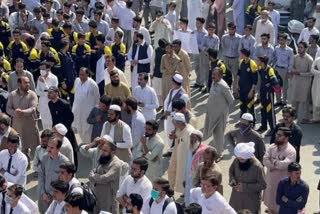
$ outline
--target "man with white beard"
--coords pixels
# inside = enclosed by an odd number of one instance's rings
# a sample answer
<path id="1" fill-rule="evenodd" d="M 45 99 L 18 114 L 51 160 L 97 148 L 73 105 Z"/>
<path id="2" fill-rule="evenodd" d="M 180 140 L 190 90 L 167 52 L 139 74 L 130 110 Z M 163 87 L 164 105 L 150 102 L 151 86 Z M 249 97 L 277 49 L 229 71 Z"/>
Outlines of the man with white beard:
<path id="1" fill-rule="evenodd" d="M 81 68 L 79 74 L 79 78 L 77 78 L 74 85 L 75 87 L 75 93 L 73 106 L 72 110 L 74 117 L 73 127 L 75 127 L 80 136 L 82 143 L 90 143 L 91 136 L 92 130 L 92 125 L 87 123 L 87 119 L 91 111 L 94 106 L 98 105 L 100 96 L 99 94 L 99 90 L 98 86 L 94 80 L 89 77 L 89 70 L 86 68 Z"/>

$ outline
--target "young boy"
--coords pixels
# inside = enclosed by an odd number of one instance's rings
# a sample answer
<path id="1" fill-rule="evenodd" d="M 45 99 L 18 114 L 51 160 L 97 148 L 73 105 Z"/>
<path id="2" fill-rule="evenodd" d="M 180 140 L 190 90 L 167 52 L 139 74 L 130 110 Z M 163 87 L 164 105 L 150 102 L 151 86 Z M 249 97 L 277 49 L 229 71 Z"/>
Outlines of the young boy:
<path id="1" fill-rule="evenodd" d="M 115 34 L 114 41 L 110 46 L 112 53 L 112 54 L 116 59 L 116 67 L 120 69 L 120 70 L 124 72 L 125 70 L 125 60 L 126 47 L 124 43 L 122 42 L 123 34 L 123 33 L 119 31 L 116 31 Z"/>
<path id="2" fill-rule="evenodd" d="M 78 38 L 77 36 L 78 42 L 72 48 L 72 56 L 75 66 L 76 71 L 79 76 L 79 71 L 81 67 L 91 68 L 90 67 L 90 61 L 91 53 L 91 49 L 89 45 L 85 43 L 85 34 L 81 33 L 78 33 Z"/>

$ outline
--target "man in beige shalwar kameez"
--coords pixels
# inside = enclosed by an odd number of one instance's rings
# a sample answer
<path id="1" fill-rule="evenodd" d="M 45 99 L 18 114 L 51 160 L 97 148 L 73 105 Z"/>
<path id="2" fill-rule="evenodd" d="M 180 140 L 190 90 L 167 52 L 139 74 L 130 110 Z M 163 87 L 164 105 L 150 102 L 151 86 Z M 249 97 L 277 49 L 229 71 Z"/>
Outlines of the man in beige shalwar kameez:
<path id="1" fill-rule="evenodd" d="M 167 96 L 171 88 L 172 77 L 173 77 L 176 72 L 180 70 L 181 65 L 181 61 L 179 57 L 174 53 L 172 44 L 168 43 L 166 47 L 165 48 L 166 54 L 163 55 L 161 59 L 160 72 L 161 70 L 162 76 L 162 96 L 164 100 Z"/>
<path id="2" fill-rule="evenodd" d="M 192 70 L 191 62 L 188 54 L 185 50 L 181 49 L 181 41 L 178 39 L 177 39 L 173 41 L 173 48 L 176 54 L 177 54 L 181 61 L 181 65 L 180 70 L 177 71 L 182 75 L 184 80 L 182 85 L 189 97 L 191 97 L 190 86 L 190 81 L 189 77 Z"/>
<path id="3" fill-rule="evenodd" d="M 30 90 L 30 79 L 26 76 L 20 76 L 18 79 L 18 88 L 10 93 L 7 104 L 6 110 L 8 114 L 12 117 L 12 126 L 19 134 L 21 138 L 22 146 L 22 152 L 26 154 L 28 158 L 33 158 L 34 153 L 36 148 L 40 143 L 39 132 L 38 128 L 37 123 L 36 109 L 38 104 L 38 99 L 36 93 Z M 31 153 L 27 151 L 30 147 Z"/>
<path id="4" fill-rule="evenodd" d="M 305 123 L 309 123 L 309 105 L 311 97 L 310 90 L 311 90 L 312 78 L 313 74 L 311 72 L 313 60 L 311 56 L 308 54 L 306 52 L 308 45 L 304 42 L 300 42 L 298 45 L 298 54 L 294 56 L 294 61 L 293 68 L 291 74 L 293 75 L 291 80 L 291 84 L 289 86 L 289 93 L 291 97 L 292 106 L 297 110 L 298 116 L 298 122 Z"/>
<path id="5" fill-rule="evenodd" d="M 212 145 L 217 149 L 218 157 L 217 161 L 221 160 L 223 150 L 224 142 L 224 133 L 229 113 L 229 106 L 233 103 L 234 99 L 232 94 L 230 88 L 226 82 L 222 79 L 223 73 L 222 69 L 220 67 L 216 67 L 212 74 L 213 82 L 211 87 L 207 105 L 207 111 L 205 119 L 204 132 L 205 139 L 206 139 L 213 135 L 214 144 Z"/>
<path id="6" fill-rule="evenodd" d="M 118 208 L 118 204 L 116 200 L 116 193 L 119 188 L 119 183 L 122 166 L 122 162 L 115 154 L 117 147 L 113 142 L 112 137 L 105 135 L 99 139 L 100 142 L 98 147 L 101 152 L 98 161 L 98 165 L 93 169 L 91 171 L 88 176 L 92 189 L 96 196 L 97 202 L 94 208 L 94 213 L 98 213 L 101 211 L 105 211 L 113 213 L 117 213 Z"/>
<path id="7" fill-rule="evenodd" d="M 276 194 L 279 181 L 283 178 L 287 176 L 287 167 L 291 162 L 295 162 L 296 158 L 296 152 L 294 148 L 288 141 L 288 139 L 291 134 L 290 129 L 285 127 L 280 127 L 276 135 L 275 143 L 271 144 L 271 145 L 266 152 L 263 159 L 263 165 L 267 168 L 266 179 L 267 186 L 264 192 L 263 199 L 265 205 L 268 209 L 268 214 L 277 214 L 279 207 L 276 203 Z"/>
<path id="8" fill-rule="evenodd" d="M 185 179 L 186 160 L 190 144 L 190 136 L 193 132 L 194 128 L 189 124 L 187 124 L 185 118 L 184 114 L 180 113 L 175 113 L 173 118 L 173 122 L 176 129 L 174 136 L 175 140 L 175 144 L 173 150 L 172 156 L 169 164 L 168 173 L 168 179 L 171 187 L 176 191 L 182 193 L 184 192 L 183 182 Z"/>

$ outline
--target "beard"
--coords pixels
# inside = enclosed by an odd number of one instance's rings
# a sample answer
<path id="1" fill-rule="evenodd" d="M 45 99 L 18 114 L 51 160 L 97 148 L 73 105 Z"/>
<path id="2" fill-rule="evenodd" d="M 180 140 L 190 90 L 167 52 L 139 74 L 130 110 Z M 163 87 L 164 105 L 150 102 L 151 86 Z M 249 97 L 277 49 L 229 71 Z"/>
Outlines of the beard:
<path id="1" fill-rule="evenodd" d="M 107 121 L 110 123 L 112 123 L 116 121 L 118 119 L 114 118 L 114 119 L 107 118 Z"/>
<path id="2" fill-rule="evenodd" d="M 275 142 L 274 143 L 278 146 L 280 146 L 284 144 L 284 142 L 275 140 Z"/>
<path id="3" fill-rule="evenodd" d="M 41 144 L 41 148 L 47 149 L 45 148 L 47 148 L 47 144 Z"/>
<path id="4" fill-rule="evenodd" d="M 111 155 L 101 155 L 98 161 L 99 161 L 99 164 L 104 165 L 108 163 L 111 159 Z"/>
<path id="5" fill-rule="evenodd" d="M 252 165 L 252 161 L 253 160 L 250 159 L 246 160 L 246 161 L 242 163 L 243 162 L 239 162 L 239 167 L 241 171 L 247 171 L 250 167 Z"/>
<path id="6" fill-rule="evenodd" d="M 117 87 L 115 86 L 119 86 L 120 82 L 119 80 L 115 80 L 111 81 L 112 86 Z"/>

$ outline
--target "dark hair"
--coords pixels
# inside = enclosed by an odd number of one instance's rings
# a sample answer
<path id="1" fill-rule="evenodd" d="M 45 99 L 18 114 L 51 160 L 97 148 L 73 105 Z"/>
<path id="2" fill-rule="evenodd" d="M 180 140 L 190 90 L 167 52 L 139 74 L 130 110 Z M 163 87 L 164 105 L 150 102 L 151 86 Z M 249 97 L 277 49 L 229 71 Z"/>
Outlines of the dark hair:
<path id="1" fill-rule="evenodd" d="M 172 105 L 172 109 L 182 110 L 182 109 L 186 107 L 186 104 L 184 100 L 182 99 L 175 99 L 177 100 L 173 100 Z"/>
<path id="2" fill-rule="evenodd" d="M 154 131 L 158 131 L 159 127 L 159 123 L 155 120 L 148 120 L 147 122 L 146 120 L 146 125 L 148 125 L 152 127 Z"/>
<path id="3" fill-rule="evenodd" d="M 60 149 L 63 143 L 63 142 L 60 138 L 54 137 L 49 139 L 51 140 L 49 141 L 56 141 L 57 143 L 56 148 L 59 149 Z"/>
<path id="4" fill-rule="evenodd" d="M 28 37 L 26 40 L 26 44 L 30 47 L 34 47 L 35 45 L 35 38 L 33 37 Z"/>
<path id="5" fill-rule="evenodd" d="M 73 193 L 68 194 L 64 201 L 69 204 L 73 207 L 79 207 L 83 200 L 83 195 L 77 192 Z"/>
<path id="6" fill-rule="evenodd" d="M 288 172 L 301 171 L 301 165 L 299 163 L 295 162 L 291 162 L 288 166 Z"/>
<path id="7" fill-rule="evenodd" d="M 141 157 L 137 158 L 133 160 L 133 164 L 139 165 L 140 170 L 142 170 L 146 172 L 148 168 L 148 162 L 145 158 Z"/>
<path id="8" fill-rule="evenodd" d="M 131 8 L 133 3 L 133 1 L 129 0 L 127 1 L 126 2 L 126 6 L 127 8 Z"/>
<path id="9" fill-rule="evenodd" d="M 143 72 L 138 74 L 140 75 L 138 76 L 142 76 L 144 80 L 148 81 L 149 80 L 149 76 L 148 73 Z"/>
<path id="10" fill-rule="evenodd" d="M 286 40 L 288 39 L 288 34 L 284 33 L 280 33 L 282 34 L 279 34 L 279 39 L 282 38 Z"/>
<path id="11" fill-rule="evenodd" d="M 72 162 L 68 161 L 68 162 L 63 163 L 58 167 L 65 170 L 66 170 L 68 174 L 72 174 L 72 176 L 73 178 L 76 171 L 76 168 L 74 164 Z"/>
<path id="12" fill-rule="evenodd" d="M 174 40 L 173 40 L 172 44 L 178 45 L 181 46 L 181 40 L 180 39 L 176 39 Z"/>
<path id="13" fill-rule="evenodd" d="M 174 196 L 174 190 L 170 188 L 170 186 L 169 181 L 165 179 L 160 177 L 161 178 L 157 178 L 154 182 L 154 184 L 156 184 L 162 187 L 160 188 L 165 192 L 167 196 L 171 198 L 172 197 Z"/>
<path id="14" fill-rule="evenodd" d="M 313 34 L 309 36 L 312 37 L 317 43 L 319 39 L 319 35 L 315 34 Z"/>
<path id="15" fill-rule="evenodd" d="M 96 15 L 102 16 L 103 13 L 102 12 L 100 9 L 95 9 L 94 12 L 95 16 Z"/>
<path id="16" fill-rule="evenodd" d="M 75 12 L 75 13 L 80 15 L 84 15 L 84 10 L 82 8 L 78 8 Z"/>
<path id="17" fill-rule="evenodd" d="M 45 61 L 41 61 L 43 62 L 40 62 L 40 66 L 43 65 L 44 65 L 46 69 L 50 69 L 52 67 L 49 62 Z"/>
<path id="18" fill-rule="evenodd" d="M 88 76 L 90 73 L 89 69 L 85 67 L 81 67 L 79 71 L 80 73 L 80 71 L 84 71 Z"/>
<path id="19" fill-rule="evenodd" d="M 217 59 L 218 55 L 218 50 L 212 48 L 208 48 L 208 50 L 207 51 L 209 56 L 215 59 Z"/>
<path id="20" fill-rule="evenodd" d="M 202 17 L 198 17 L 197 16 L 196 21 L 198 21 L 203 24 L 205 23 L 205 19 Z"/>
<path id="21" fill-rule="evenodd" d="M 183 17 L 184 18 L 180 18 L 179 21 L 186 24 L 187 26 L 189 22 L 189 20 L 187 18 Z"/>
<path id="22" fill-rule="evenodd" d="M 114 105 L 112 104 L 117 105 L 121 107 L 123 104 L 123 102 L 121 98 L 119 97 L 116 97 L 112 98 L 111 104 Z"/>
<path id="23" fill-rule="evenodd" d="M 106 58 L 107 59 L 109 59 L 109 57 L 114 64 L 116 62 L 116 58 L 115 57 L 111 55 L 107 55 Z M 113 71 L 112 74 L 114 74 Z M 111 74 L 110 75 L 111 77 Z"/>
<path id="24" fill-rule="evenodd" d="M 112 99 L 106 95 L 103 95 L 101 96 L 99 101 L 107 106 L 110 106 L 111 104 Z"/>
<path id="25" fill-rule="evenodd" d="M 128 97 L 125 102 L 127 106 L 130 106 L 133 110 L 137 110 L 138 105 L 138 101 L 133 97 Z"/>
<path id="26" fill-rule="evenodd" d="M 20 2 L 19 4 L 18 2 L 18 10 L 22 10 L 26 9 L 26 5 L 24 3 Z"/>
<path id="27" fill-rule="evenodd" d="M 64 13 L 63 16 L 64 19 L 69 20 L 71 16 L 68 14 Z M 65 30 L 64 26 L 63 27 Z"/>
<path id="28" fill-rule="evenodd" d="M 6 126 L 9 126 L 11 122 L 11 120 L 9 116 L 3 113 L 0 113 L 0 124 L 2 124 Z"/>
<path id="29" fill-rule="evenodd" d="M 105 36 L 102 34 L 100 34 L 95 37 L 96 41 L 98 41 L 102 43 L 106 42 L 105 41 Z"/>
<path id="30" fill-rule="evenodd" d="M 5 182 L 7 182 L 4 176 L 0 175 L 0 186 L 2 187 Z"/>
<path id="31" fill-rule="evenodd" d="M 144 37 L 142 33 L 136 33 L 136 37 L 142 40 L 144 39 Z"/>
<path id="32" fill-rule="evenodd" d="M 230 22 L 227 24 L 227 28 L 230 28 L 235 29 L 236 27 L 236 26 L 234 22 Z"/>
<path id="33" fill-rule="evenodd" d="M 219 184 L 219 182 L 216 176 L 210 175 L 212 176 L 209 176 L 201 178 L 203 180 L 209 181 L 213 186 L 218 186 Z"/>
<path id="34" fill-rule="evenodd" d="M 216 29 L 216 25 L 213 23 L 211 22 L 209 23 L 207 28 L 210 29 L 208 28 L 212 28 Z"/>
<path id="35" fill-rule="evenodd" d="M 60 43 L 60 50 L 65 49 L 63 48 L 67 47 L 68 44 L 69 46 L 69 42 L 65 40 L 61 40 Z"/>
<path id="36" fill-rule="evenodd" d="M 142 21 L 142 18 L 138 16 L 135 16 L 133 19 L 133 21 L 135 21 L 139 23 L 143 22 Z"/>
<path id="37" fill-rule="evenodd" d="M 85 34 L 84 34 L 80 32 L 79 31 L 77 38 L 80 39 L 85 39 Z"/>
<path id="38" fill-rule="evenodd" d="M 311 21 L 316 22 L 316 18 L 314 17 L 308 17 L 307 20 L 313 20 Z"/>
<path id="39" fill-rule="evenodd" d="M 23 76 L 22 74 L 19 78 L 18 76 L 17 83 L 21 83 L 20 84 L 22 83 L 22 79 L 27 78 L 30 80 L 29 77 L 23 74 Z"/>
<path id="40" fill-rule="evenodd" d="M 72 5 L 70 2 L 65 2 L 63 6 L 66 7 L 70 8 Z"/>
<path id="41" fill-rule="evenodd" d="M 244 29 L 249 29 L 251 32 L 252 28 L 252 25 L 249 25 L 249 24 L 245 26 Z"/>
<path id="42" fill-rule="evenodd" d="M 10 186 L 9 185 L 8 190 L 9 190 L 13 192 L 16 197 L 17 197 L 21 196 L 24 190 L 24 188 L 19 184 L 14 184 Z"/>
<path id="43" fill-rule="evenodd" d="M 43 46 L 50 47 L 51 46 L 51 42 L 47 40 L 43 40 L 42 42 L 41 40 L 41 45 L 45 45 Z"/>
<path id="44" fill-rule="evenodd" d="M 185 208 L 184 212 L 187 214 L 201 214 L 202 212 L 202 208 L 199 204 L 195 203 L 191 203 L 188 207 Z"/>
<path id="45" fill-rule="evenodd" d="M 251 56 L 250 55 L 250 50 L 245 48 L 242 48 L 240 51 L 241 53 L 247 57 Z"/>
<path id="46" fill-rule="evenodd" d="M 17 58 L 14 63 L 15 66 L 17 63 L 21 63 L 24 64 L 24 60 L 21 58 Z"/>
<path id="47" fill-rule="evenodd" d="M 55 180 L 57 181 L 53 181 L 50 183 L 53 189 L 55 189 L 61 192 L 66 194 L 67 192 L 68 194 L 69 188 L 69 184 L 66 182 L 59 180 Z"/>
<path id="48" fill-rule="evenodd" d="M 142 199 L 141 195 L 135 193 L 131 193 L 129 197 L 130 198 L 132 207 L 136 206 L 139 211 L 141 211 L 143 204 L 143 197 Z"/>
<path id="49" fill-rule="evenodd" d="M 119 31 L 116 31 L 115 34 L 117 34 L 120 38 L 120 40 L 123 36 L 123 32 Z"/>
<path id="50" fill-rule="evenodd" d="M 53 135 L 52 131 L 50 129 L 47 129 L 43 130 L 40 136 L 40 138 L 51 138 Z"/>
<path id="51" fill-rule="evenodd" d="M 72 29 L 72 24 L 69 22 L 65 22 L 63 26 L 63 29 Z"/>
<path id="52" fill-rule="evenodd" d="M 13 34 L 17 34 L 21 35 L 21 32 L 19 28 L 17 28 L 13 30 L 12 34 L 15 35 Z"/>
<path id="53" fill-rule="evenodd" d="M 291 128 L 285 127 L 279 127 L 278 131 L 282 131 L 285 137 L 290 137 L 292 133 L 290 129 Z"/>
<path id="54" fill-rule="evenodd" d="M 119 18 L 117 17 L 112 17 L 111 20 L 111 22 L 119 23 Z M 110 1 L 115 1 L 113 0 L 107 0 Z M 115 31 L 118 32 L 119 32 L 119 31 Z M 122 31 L 120 31 L 120 32 L 121 32 Z"/>
<path id="55" fill-rule="evenodd" d="M 59 20 L 57 18 L 53 18 L 51 24 L 56 27 L 60 26 L 59 25 Z"/>
<path id="56" fill-rule="evenodd" d="M 296 118 L 297 114 L 296 110 L 295 109 L 295 108 L 290 107 L 286 107 L 282 110 L 282 114 L 286 113 L 290 115 L 291 117 Z"/>
<path id="57" fill-rule="evenodd" d="M 20 139 L 19 135 L 15 134 L 9 134 L 8 138 L 7 142 L 8 140 L 8 143 L 14 143 L 19 144 L 20 140 Z"/>
<path id="58" fill-rule="evenodd" d="M 261 37 L 268 37 L 266 38 L 270 39 L 270 34 L 268 33 L 264 33 L 259 36 Z"/>
<path id="59" fill-rule="evenodd" d="M 158 44 L 160 48 L 164 49 L 167 45 L 168 41 L 166 39 L 162 38 L 158 40 Z"/>
<path id="60" fill-rule="evenodd" d="M 209 154 L 211 156 L 212 160 L 215 160 L 218 156 L 217 150 L 213 147 L 212 146 L 208 146 L 204 151 L 204 153 Z"/>
<path id="61" fill-rule="evenodd" d="M 302 41 L 297 44 L 300 45 L 300 44 L 303 45 L 304 48 L 308 48 L 308 44 L 305 42 Z"/>
<path id="62" fill-rule="evenodd" d="M 268 64 L 269 58 L 265 55 L 263 56 L 259 56 L 258 59 L 263 63 L 266 65 Z"/>
<path id="63" fill-rule="evenodd" d="M 92 20 L 88 23 L 89 27 L 96 28 L 97 28 L 97 25 L 96 21 Z"/>

